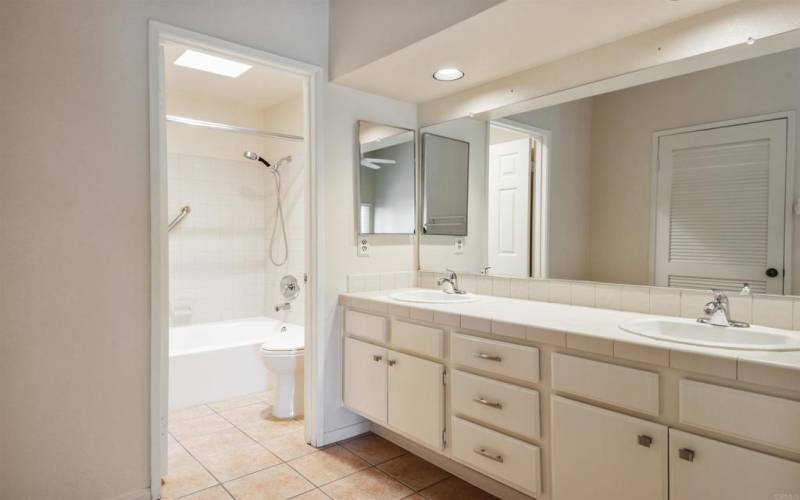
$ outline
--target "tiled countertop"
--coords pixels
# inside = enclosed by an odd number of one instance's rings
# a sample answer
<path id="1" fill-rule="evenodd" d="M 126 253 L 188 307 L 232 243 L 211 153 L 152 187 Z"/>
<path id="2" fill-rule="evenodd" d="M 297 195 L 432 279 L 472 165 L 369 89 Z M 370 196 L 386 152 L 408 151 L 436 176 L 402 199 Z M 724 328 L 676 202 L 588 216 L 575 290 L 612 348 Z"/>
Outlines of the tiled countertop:
<path id="1" fill-rule="evenodd" d="M 478 302 L 439 304 L 401 302 L 390 297 L 396 293 L 415 289 L 348 293 L 340 294 L 340 304 L 358 309 L 437 323 L 447 326 L 482 332 L 503 337 L 547 344 L 624 359 L 791 390 L 800 393 L 800 351 L 751 351 L 714 348 L 654 340 L 624 331 L 618 325 L 637 319 L 660 318 L 655 315 L 508 298 L 478 295 Z"/>

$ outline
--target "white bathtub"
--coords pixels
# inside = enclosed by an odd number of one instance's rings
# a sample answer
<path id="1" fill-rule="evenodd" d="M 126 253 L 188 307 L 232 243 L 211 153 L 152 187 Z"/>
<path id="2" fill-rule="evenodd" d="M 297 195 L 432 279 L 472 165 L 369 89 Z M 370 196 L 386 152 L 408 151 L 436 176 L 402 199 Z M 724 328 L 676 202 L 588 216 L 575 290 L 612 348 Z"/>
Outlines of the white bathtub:
<path id="1" fill-rule="evenodd" d="M 176 327 L 170 327 L 169 340 L 169 409 L 176 409 L 194 405 L 218 401 L 237 396 L 265 391 L 268 386 L 267 371 L 262 361 L 259 349 L 267 337 L 278 333 L 283 325 L 290 329 L 303 329 L 303 327 L 264 317 Z"/>

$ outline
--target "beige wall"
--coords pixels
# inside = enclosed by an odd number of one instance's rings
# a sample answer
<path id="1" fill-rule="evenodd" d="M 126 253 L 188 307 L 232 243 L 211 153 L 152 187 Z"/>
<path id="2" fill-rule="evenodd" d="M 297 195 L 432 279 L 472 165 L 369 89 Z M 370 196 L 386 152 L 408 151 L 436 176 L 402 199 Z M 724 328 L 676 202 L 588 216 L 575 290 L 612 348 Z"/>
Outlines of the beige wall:
<path id="1" fill-rule="evenodd" d="M 588 218 L 590 189 L 590 172 L 589 165 L 591 140 L 592 108 L 591 98 L 508 117 L 513 120 L 551 131 L 549 175 L 549 277 L 564 279 L 585 279 L 589 271 L 589 222 Z"/>
<path id="2" fill-rule="evenodd" d="M 341 407 L 341 310 L 338 306 L 338 294 L 347 290 L 347 275 L 352 274 L 417 270 L 413 235 L 373 235 L 369 237 L 370 257 L 357 257 L 355 216 L 356 196 L 354 191 L 358 149 L 356 121 L 364 120 L 407 128 L 415 128 L 417 121 L 415 105 L 369 94 L 331 83 L 325 92 L 325 159 L 320 171 L 324 199 L 321 223 L 326 250 L 319 256 L 321 268 L 326 272 L 322 275 L 324 290 L 322 301 L 324 328 L 322 340 L 325 344 L 324 365 L 325 431 L 330 435 L 364 420 Z"/>
<path id="3" fill-rule="evenodd" d="M 0 40 L 5 48 L 0 81 L 0 223 L 0 318 L 0 393 L 2 400 L 0 435 L 0 497 L 18 499 L 104 499 L 141 490 L 149 485 L 149 270 L 149 210 L 147 20 L 151 18 L 325 67 L 327 56 L 327 1 L 166 1 L 7 0 L 0 3 Z"/>
<path id="4" fill-rule="evenodd" d="M 472 16 L 498 3 L 502 0 L 354 0 L 332 0 L 330 8 L 330 76 L 335 79 L 354 70 Z"/>
<path id="5" fill-rule="evenodd" d="M 800 109 L 800 50 L 781 53 L 599 96 L 593 98 L 591 156 L 590 259 L 590 271 L 587 277 L 593 280 L 638 284 L 649 283 L 650 194 L 652 139 L 655 131 L 784 111 Z M 800 269 L 799 225 L 795 217 L 794 270 Z M 795 273 L 794 291 L 800 290 L 800 273 Z"/>

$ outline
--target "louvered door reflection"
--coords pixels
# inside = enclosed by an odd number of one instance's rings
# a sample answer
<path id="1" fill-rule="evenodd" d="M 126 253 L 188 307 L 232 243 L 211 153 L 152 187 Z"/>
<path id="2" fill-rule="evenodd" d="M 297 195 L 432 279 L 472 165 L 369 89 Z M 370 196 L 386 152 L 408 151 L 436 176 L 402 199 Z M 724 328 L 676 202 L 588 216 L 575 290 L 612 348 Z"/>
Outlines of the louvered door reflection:
<path id="1" fill-rule="evenodd" d="M 783 293 L 784 224 L 787 120 L 774 120 L 664 136 L 659 139 L 658 187 L 656 233 L 656 285 L 674 287 L 738 290 L 748 282 L 754 292 Z"/>

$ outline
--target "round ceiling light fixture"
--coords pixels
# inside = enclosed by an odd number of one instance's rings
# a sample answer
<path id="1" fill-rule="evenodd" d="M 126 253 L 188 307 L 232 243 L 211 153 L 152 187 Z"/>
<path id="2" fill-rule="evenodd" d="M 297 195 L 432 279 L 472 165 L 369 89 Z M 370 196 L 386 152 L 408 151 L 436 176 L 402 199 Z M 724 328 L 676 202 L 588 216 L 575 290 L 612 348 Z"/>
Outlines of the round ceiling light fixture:
<path id="1" fill-rule="evenodd" d="M 441 68 L 433 73 L 433 79 L 440 81 L 453 81 L 458 80 L 464 77 L 464 72 L 456 68 Z"/>

